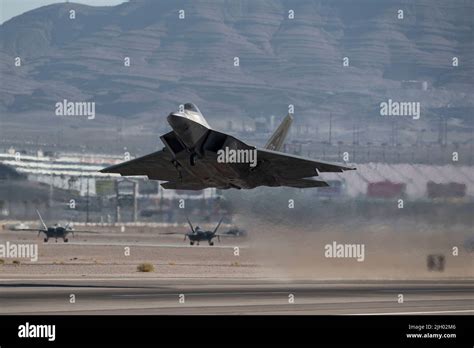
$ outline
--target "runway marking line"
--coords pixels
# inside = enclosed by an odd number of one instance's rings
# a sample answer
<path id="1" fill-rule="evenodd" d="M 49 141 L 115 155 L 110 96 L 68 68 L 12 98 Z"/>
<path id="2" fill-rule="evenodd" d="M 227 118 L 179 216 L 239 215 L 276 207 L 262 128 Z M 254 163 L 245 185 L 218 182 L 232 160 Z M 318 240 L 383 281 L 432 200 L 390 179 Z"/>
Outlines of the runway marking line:
<path id="1" fill-rule="evenodd" d="M 396 312 L 376 313 L 360 313 L 348 314 L 351 315 L 364 315 L 368 316 L 373 315 L 406 315 L 427 314 L 432 314 L 453 313 L 474 313 L 474 309 L 470 309 L 468 310 L 457 310 L 437 311 L 433 311 L 413 312 Z"/>

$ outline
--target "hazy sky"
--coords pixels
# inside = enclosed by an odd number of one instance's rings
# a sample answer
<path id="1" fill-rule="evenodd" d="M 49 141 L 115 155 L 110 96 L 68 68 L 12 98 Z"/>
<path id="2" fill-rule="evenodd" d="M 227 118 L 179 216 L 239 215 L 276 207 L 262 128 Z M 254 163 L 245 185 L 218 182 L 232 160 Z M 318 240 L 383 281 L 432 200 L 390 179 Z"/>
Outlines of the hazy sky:
<path id="1" fill-rule="evenodd" d="M 64 0 L 0 0 L 0 24 L 7 20 L 11 18 L 33 9 L 54 3 L 69 2 Z M 127 1 L 125 0 L 75 0 L 70 2 L 80 3 L 89 5 L 98 6 L 116 5 Z"/>

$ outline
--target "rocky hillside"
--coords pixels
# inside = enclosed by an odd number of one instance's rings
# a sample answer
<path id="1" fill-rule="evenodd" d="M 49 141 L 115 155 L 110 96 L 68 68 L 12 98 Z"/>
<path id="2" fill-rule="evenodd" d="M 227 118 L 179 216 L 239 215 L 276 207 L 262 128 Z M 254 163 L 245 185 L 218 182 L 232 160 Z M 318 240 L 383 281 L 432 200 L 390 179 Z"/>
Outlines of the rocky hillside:
<path id="1" fill-rule="evenodd" d="M 474 106 L 474 5 L 472 1 L 418 0 L 414 1 L 376 0 L 331 0 L 297 1 L 284 0 L 170 1 L 137 0 L 114 7 L 93 7 L 70 3 L 56 4 L 39 8 L 11 19 L 0 26 L 0 109 L 3 120 L 14 121 L 17 114 L 54 113 L 54 104 L 64 99 L 75 101 L 96 101 L 96 114 L 124 118 L 140 118 L 147 119 L 166 114 L 183 101 L 193 101 L 202 109 L 212 123 L 222 122 L 230 116 L 284 115 L 290 103 L 295 105 L 298 122 L 318 123 L 318 118 L 332 112 L 336 120 L 357 119 L 361 122 L 380 122 L 379 103 L 389 98 L 421 102 L 425 120 L 442 114 L 456 119 L 460 128 L 472 121 Z M 404 87 L 402 80 L 428 81 L 428 90 Z M 452 57 L 459 57 L 459 67 L 452 67 Z M 21 67 L 14 67 L 15 57 L 21 57 Z M 343 57 L 349 57 L 349 67 L 343 67 Z M 123 66 L 125 57 L 130 57 L 130 67 Z M 241 66 L 234 66 L 234 57 L 239 57 Z M 397 19 L 399 9 L 403 10 L 404 19 Z M 294 10 L 294 19 L 288 19 L 289 10 Z M 70 19 L 70 10 L 75 10 L 75 19 Z M 186 18 L 178 19 L 181 8 Z"/>

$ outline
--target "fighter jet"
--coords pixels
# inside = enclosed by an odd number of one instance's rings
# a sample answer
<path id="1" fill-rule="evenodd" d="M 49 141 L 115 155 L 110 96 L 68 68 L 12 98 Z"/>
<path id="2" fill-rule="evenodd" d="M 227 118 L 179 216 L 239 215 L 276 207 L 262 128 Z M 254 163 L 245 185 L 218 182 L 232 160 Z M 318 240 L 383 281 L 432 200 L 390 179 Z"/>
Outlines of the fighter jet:
<path id="1" fill-rule="evenodd" d="M 164 145 L 163 149 L 148 155 L 102 169 L 101 173 L 117 173 L 123 176 L 146 176 L 152 180 L 167 181 L 160 185 L 166 189 L 199 190 L 212 187 L 222 189 L 251 189 L 261 186 L 277 187 L 282 186 L 301 188 L 329 186 L 325 181 L 313 179 L 322 172 L 340 172 L 356 169 L 350 167 L 322 162 L 280 152 L 292 121 L 292 116 L 288 114 L 263 149 L 248 145 L 232 136 L 212 129 L 194 104 L 186 103 L 176 112 L 169 113 L 167 120 L 173 130 L 160 137 Z"/>
<path id="2" fill-rule="evenodd" d="M 57 242 L 58 238 L 64 239 L 62 240 L 67 243 L 70 240 L 66 237 L 71 233 L 74 237 L 74 232 L 89 233 L 98 233 L 91 231 L 82 231 L 74 230 L 70 222 L 63 226 L 59 223 L 57 223 L 52 226 L 48 227 L 45 223 L 40 214 L 38 210 L 36 210 L 39 217 L 41 223 L 41 227 L 34 229 L 35 228 L 30 228 L 18 229 L 24 231 L 38 231 L 38 237 L 41 233 L 45 234 L 44 242 L 46 243 L 50 238 L 54 238 Z"/>
<path id="3" fill-rule="evenodd" d="M 213 238 L 217 238 L 220 243 L 220 234 L 217 234 L 217 231 L 221 224 L 223 218 L 221 218 L 215 229 L 212 231 L 207 231 L 203 230 L 197 225 L 195 229 L 192 224 L 188 218 L 186 218 L 189 225 L 192 231 L 184 234 L 184 240 L 189 239 L 191 245 L 197 244 L 198 246 L 201 241 L 207 241 L 210 246 L 214 245 Z M 161 233 L 164 234 L 178 234 L 173 232 L 168 233 Z"/>

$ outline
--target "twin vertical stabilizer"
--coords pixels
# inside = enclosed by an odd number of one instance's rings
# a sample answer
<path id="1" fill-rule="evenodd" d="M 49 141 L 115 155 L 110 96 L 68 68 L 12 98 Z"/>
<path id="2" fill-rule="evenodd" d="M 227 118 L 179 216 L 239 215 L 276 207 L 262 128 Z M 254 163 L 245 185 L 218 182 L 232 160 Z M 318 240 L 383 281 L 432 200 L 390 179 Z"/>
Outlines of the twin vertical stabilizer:
<path id="1" fill-rule="evenodd" d="M 274 151 L 280 151 L 283 146 L 285 140 L 292 123 L 293 119 L 293 117 L 289 114 L 288 114 L 270 138 L 265 146 L 266 149 Z"/>

